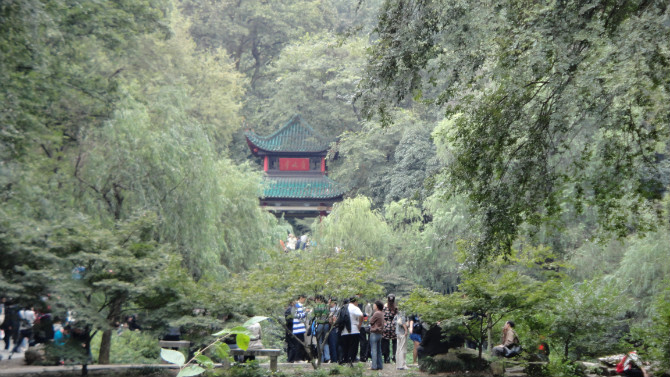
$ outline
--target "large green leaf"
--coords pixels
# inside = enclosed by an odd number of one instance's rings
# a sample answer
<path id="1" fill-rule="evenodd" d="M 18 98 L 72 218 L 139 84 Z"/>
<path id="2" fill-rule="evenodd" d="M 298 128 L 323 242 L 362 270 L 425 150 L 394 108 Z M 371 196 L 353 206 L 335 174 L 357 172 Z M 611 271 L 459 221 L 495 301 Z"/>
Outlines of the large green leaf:
<path id="1" fill-rule="evenodd" d="M 230 330 L 228 329 L 224 329 L 222 330 L 217 332 L 211 335 L 219 337 L 230 334 Z"/>
<path id="2" fill-rule="evenodd" d="M 160 355 L 162 359 L 169 363 L 179 365 L 180 367 L 185 364 L 185 359 L 184 355 L 180 352 L 174 350 L 166 349 L 162 348 L 161 351 Z"/>
<path id="3" fill-rule="evenodd" d="M 224 343 L 220 343 L 220 344 L 216 346 L 215 352 L 218 357 L 225 360 L 229 358 L 229 352 L 230 348 L 228 344 Z"/>
<path id="4" fill-rule="evenodd" d="M 229 330 L 230 334 L 239 334 L 250 335 L 250 334 L 249 330 L 245 327 L 241 326 L 237 326 Z"/>
<path id="5" fill-rule="evenodd" d="M 185 377 L 194 376 L 202 374 L 205 370 L 205 369 L 199 366 L 193 365 L 189 365 L 178 373 L 177 377 Z"/>
<path id="6" fill-rule="evenodd" d="M 195 357 L 195 360 L 204 367 L 207 368 L 213 368 L 214 364 L 212 360 L 207 356 L 201 354 Z"/>
<path id="7" fill-rule="evenodd" d="M 236 343 L 240 349 L 247 350 L 250 342 L 250 338 L 248 335 L 239 333 L 241 334 L 237 334 L 236 339 Z"/>
<path id="8" fill-rule="evenodd" d="M 251 318 L 244 322 L 243 326 L 246 327 L 250 326 L 257 323 L 261 322 L 267 319 L 269 317 L 261 316 L 255 316 Z"/>

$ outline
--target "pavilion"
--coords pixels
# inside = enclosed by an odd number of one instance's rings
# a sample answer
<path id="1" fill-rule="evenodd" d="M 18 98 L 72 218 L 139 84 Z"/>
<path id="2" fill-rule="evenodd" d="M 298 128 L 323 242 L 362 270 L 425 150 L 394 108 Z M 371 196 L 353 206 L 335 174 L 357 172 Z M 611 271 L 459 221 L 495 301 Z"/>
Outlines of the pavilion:
<path id="1" fill-rule="evenodd" d="M 254 156 L 262 158 L 265 173 L 263 191 L 260 201 L 261 206 L 278 216 L 303 218 L 307 217 L 326 216 L 331 210 L 334 203 L 342 200 L 345 191 L 338 184 L 327 176 L 326 157 L 328 150 L 328 141 L 324 139 L 298 115 L 295 115 L 280 129 L 268 136 L 261 136 L 251 131 L 245 131 L 247 143 Z"/>

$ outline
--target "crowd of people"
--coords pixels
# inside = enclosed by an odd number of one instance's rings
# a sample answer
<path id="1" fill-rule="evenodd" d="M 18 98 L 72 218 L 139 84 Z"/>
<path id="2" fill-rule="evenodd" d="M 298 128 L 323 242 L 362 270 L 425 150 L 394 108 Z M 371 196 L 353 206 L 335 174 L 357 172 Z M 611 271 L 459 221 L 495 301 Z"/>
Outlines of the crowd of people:
<path id="1" fill-rule="evenodd" d="M 22 307 L 16 303 L 4 297 L 0 299 L 0 338 L 4 343 L 4 347 L 0 347 L 0 361 L 5 357 L 11 359 L 14 354 L 25 352 L 30 348 L 42 344 L 49 346 L 51 353 L 55 355 L 55 363 L 63 364 L 67 355 L 74 356 L 68 346 L 73 345 L 72 349 L 79 350 L 87 350 L 88 336 L 84 330 L 75 326 L 75 320 L 70 312 L 62 317 L 54 316 L 47 305 L 29 306 Z M 119 333 L 125 330 L 141 330 L 140 326 L 137 324 L 135 316 L 131 315 L 126 317 L 123 322 L 118 324 L 117 331 Z"/>
<path id="2" fill-rule="evenodd" d="M 280 239 L 280 245 L 281 249 L 285 252 L 300 250 L 304 250 L 308 248 L 313 245 L 313 241 L 310 240 L 308 235 L 304 234 L 297 238 L 293 233 L 289 233 L 287 237 L 286 241 Z"/>
<path id="3" fill-rule="evenodd" d="M 322 296 L 318 295 L 310 299 L 307 306 L 307 296 L 301 295 L 289 303 L 285 311 L 286 325 L 287 359 L 289 363 L 308 361 L 318 355 L 318 346 L 323 345 L 321 356 L 322 363 L 332 363 L 349 364 L 371 361 L 371 370 L 381 370 L 385 364 L 394 363 L 396 368 L 402 370 L 408 368 L 405 353 L 407 341 L 414 342 L 413 362 L 417 363 L 419 357 L 432 352 L 432 348 L 421 351 L 422 338 L 425 331 L 425 325 L 417 315 L 407 316 L 398 310 L 395 295 L 389 294 L 384 302 L 378 300 L 364 303 L 359 295 L 344 299 L 341 303 L 332 298 L 327 300 Z"/>
<path id="4" fill-rule="evenodd" d="M 14 354 L 22 352 L 34 345 L 51 341 L 56 335 L 60 336 L 67 331 L 62 325 L 61 320 L 57 317 L 54 318 L 48 311 L 40 312 L 31 306 L 21 307 L 16 303 L 9 300 L 4 297 L 0 299 L 0 338 L 4 343 L 3 352 L 0 356 L 0 360 L 6 356 L 11 359 Z"/>

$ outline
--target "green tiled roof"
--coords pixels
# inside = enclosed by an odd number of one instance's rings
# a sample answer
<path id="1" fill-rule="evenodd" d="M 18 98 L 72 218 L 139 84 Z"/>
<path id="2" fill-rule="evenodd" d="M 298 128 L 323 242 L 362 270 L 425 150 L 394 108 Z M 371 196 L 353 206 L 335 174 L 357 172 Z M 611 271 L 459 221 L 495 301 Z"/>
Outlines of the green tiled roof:
<path id="1" fill-rule="evenodd" d="M 305 122 L 300 115 L 295 115 L 279 130 L 268 136 L 260 136 L 251 131 L 246 131 L 245 134 L 249 142 L 261 149 L 273 152 L 320 152 L 328 150 L 328 142 L 319 135 Z"/>
<path id="2" fill-rule="evenodd" d="M 313 177 L 265 177 L 263 197 L 268 198 L 303 199 L 331 199 L 341 196 L 345 193 L 340 186 L 334 181 L 323 175 L 317 175 Z"/>

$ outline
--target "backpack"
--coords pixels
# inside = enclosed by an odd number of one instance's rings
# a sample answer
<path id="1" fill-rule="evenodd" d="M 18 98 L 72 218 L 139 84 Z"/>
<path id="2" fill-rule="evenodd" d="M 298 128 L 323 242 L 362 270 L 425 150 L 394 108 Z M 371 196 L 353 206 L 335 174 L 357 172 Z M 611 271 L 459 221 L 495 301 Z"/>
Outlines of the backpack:
<path id="1" fill-rule="evenodd" d="M 624 366 L 627 355 L 623 355 L 625 356 L 620 360 L 620 362 L 616 364 L 616 373 L 620 374 L 624 372 Z"/>
<path id="2" fill-rule="evenodd" d="M 341 334 L 343 330 L 346 326 L 346 328 L 349 333 L 351 330 L 351 324 L 348 307 L 348 303 L 347 305 L 345 305 L 339 310 L 336 322 L 335 321 L 335 326 L 339 331 Z"/>
<path id="3" fill-rule="evenodd" d="M 414 320 L 412 332 L 415 334 L 422 335 L 423 333 L 423 329 L 422 322 L 419 318 L 418 316 L 414 316 Z"/>
<path id="4" fill-rule="evenodd" d="M 288 307 L 285 312 L 285 317 L 287 330 L 290 332 L 292 332 L 293 328 L 293 320 L 292 307 Z"/>
<path id="5" fill-rule="evenodd" d="M 25 319 L 26 311 L 24 308 L 23 310 L 19 311 L 20 325 L 23 328 L 32 328 L 32 324 L 30 322 L 26 317 Z"/>

